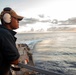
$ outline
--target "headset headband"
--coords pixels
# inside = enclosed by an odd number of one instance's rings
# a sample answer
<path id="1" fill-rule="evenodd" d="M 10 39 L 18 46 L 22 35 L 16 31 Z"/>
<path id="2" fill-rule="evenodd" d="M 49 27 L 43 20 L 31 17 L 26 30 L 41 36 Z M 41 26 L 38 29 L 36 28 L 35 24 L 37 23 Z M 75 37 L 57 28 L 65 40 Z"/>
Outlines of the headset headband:
<path id="1" fill-rule="evenodd" d="M 11 8 L 7 7 L 8 8 L 4 8 L 3 11 L 8 11 L 13 10 Z"/>
<path id="2" fill-rule="evenodd" d="M 17 18 L 19 22 L 20 21 L 24 18 L 23 17 L 16 14 L 16 12 L 9 7 L 5 7 L 7 8 L 4 8 L 0 15 L 0 19 L 2 19 L 4 14 L 7 13 L 11 15 L 11 16 L 16 18 L 16 20 Z"/>

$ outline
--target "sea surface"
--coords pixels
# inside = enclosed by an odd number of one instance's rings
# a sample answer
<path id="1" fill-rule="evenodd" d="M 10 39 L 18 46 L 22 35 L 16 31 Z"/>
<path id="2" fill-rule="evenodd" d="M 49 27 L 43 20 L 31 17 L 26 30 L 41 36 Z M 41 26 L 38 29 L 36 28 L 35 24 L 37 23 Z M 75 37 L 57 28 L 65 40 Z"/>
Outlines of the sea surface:
<path id="1" fill-rule="evenodd" d="M 76 32 L 50 32 L 46 33 L 21 33 L 16 35 L 16 36 L 18 39 L 17 38 L 17 43 L 24 43 L 28 44 L 28 45 L 30 48 L 33 54 L 33 58 L 36 65 L 36 66 L 46 70 L 51 71 L 58 73 L 60 73 L 66 75 L 76 75 Z"/>

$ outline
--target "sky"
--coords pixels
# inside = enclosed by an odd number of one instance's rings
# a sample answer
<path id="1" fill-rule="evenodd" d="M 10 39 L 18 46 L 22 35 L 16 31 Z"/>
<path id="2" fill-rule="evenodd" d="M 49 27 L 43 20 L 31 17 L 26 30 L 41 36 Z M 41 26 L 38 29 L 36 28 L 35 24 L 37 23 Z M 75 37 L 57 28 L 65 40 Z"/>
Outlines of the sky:
<path id="1" fill-rule="evenodd" d="M 25 17 L 36 17 L 40 14 L 45 14 L 43 15 L 48 16 L 52 19 L 65 20 L 72 17 L 76 17 L 76 8 L 75 10 L 76 6 L 76 0 L 0 0 L 0 13 L 4 7 L 11 7 L 13 9 L 19 14 Z"/>
<path id="2" fill-rule="evenodd" d="M 38 17 L 39 20 L 42 19 L 40 20 L 45 19 L 45 20 L 49 19 L 54 20 L 52 19 L 63 20 L 68 20 L 69 18 L 76 17 L 76 0 L 0 0 L 0 13 L 3 9 L 3 8 L 7 7 L 11 7 L 14 11 L 16 11 L 17 14 L 22 16 L 26 18 L 36 18 L 37 19 Z M 49 28 L 50 27 L 50 23 L 44 23 L 38 22 L 34 24 L 28 24 L 23 26 L 23 24 L 21 27 L 21 24 L 18 30 L 17 28 L 17 32 L 19 32 L 30 31 L 33 27 L 34 30 L 43 29 L 46 31 L 48 27 Z M 45 18 L 40 18 L 39 15 L 43 15 L 44 17 Z"/>

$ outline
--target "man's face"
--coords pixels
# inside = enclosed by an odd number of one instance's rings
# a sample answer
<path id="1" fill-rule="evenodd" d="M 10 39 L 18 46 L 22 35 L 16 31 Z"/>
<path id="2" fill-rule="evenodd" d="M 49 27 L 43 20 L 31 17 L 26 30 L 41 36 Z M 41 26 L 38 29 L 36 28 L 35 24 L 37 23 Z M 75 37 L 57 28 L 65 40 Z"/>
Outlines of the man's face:
<path id="1" fill-rule="evenodd" d="M 15 29 L 19 28 L 19 22 L 16 18 L 12 17 L 11 20 L 11 24 L 10 25 L 11 29 Z"/>

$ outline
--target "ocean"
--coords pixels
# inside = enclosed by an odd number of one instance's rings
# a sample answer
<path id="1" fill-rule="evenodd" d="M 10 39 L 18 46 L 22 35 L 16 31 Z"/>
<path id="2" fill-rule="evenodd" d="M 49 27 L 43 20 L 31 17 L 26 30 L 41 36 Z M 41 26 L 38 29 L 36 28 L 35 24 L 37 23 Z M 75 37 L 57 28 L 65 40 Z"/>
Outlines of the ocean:
<path id="1" fill-rule="evenodd" d="M 19 33 L 15 36 L 19 39 L 17 39 L 17 43 L 24 43 L 28 44 L 28 45 L 30 48 L 32 52 L 34 61 L 36 66 L 43 69 L 50 71 L 57 72 L 55 73 L 60 73 L 66 75 L 76 75 L 76 32 L 56 32 L 52 31 L 54 32 L 40 33 Z"/>

